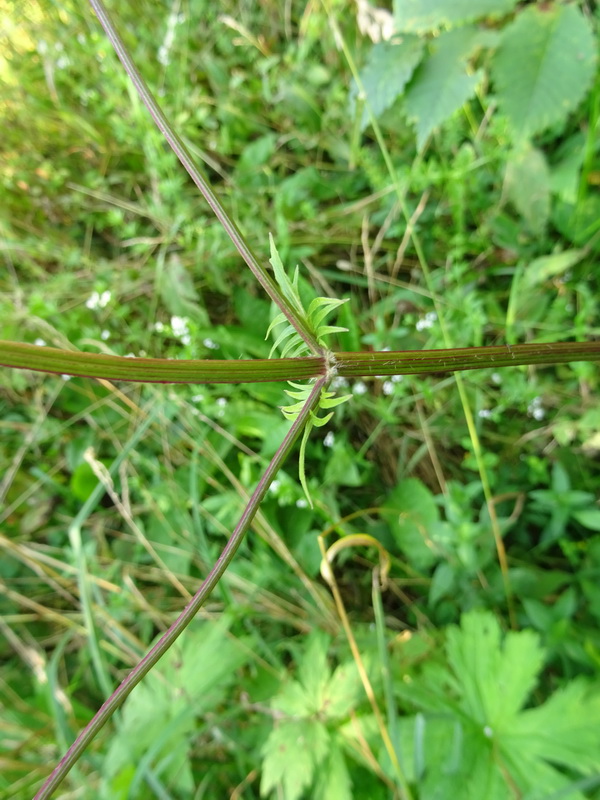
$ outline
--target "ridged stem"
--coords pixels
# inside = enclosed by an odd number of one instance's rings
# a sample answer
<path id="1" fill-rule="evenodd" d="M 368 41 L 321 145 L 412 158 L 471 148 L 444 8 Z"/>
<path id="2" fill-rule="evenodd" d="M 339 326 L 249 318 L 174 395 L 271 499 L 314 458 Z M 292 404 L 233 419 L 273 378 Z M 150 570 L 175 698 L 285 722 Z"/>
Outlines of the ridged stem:
<path id="1" fill-rule="evenodd" d="M 201 193 L 246 263 L 269 296 L 277 305 L 314 354 L 320 354 L 321 350 L 313 335 L 302 320 L 297 317 L 275 282 L 246 242 L 235 222 L 231 219 L 215 194 L 200 172 L 189 150 L 170 123 L 154 97 L 141 74 L 134 63 L 124 42 L 117 30 L 102 0 L 89 0 L 115 51 L 136 89 L 140 98 L 150 113 L 155 123 Z"/>
<path id="2" fill-rule="evenodd" d="M 328 379 L 322 378 L 315 383 L 308 399 L 261 478 L 225 548 L 198 591 L 177 619 L 147 654 L 129 674 L 81 732 L 35 796 L 33 800 L 48 800 L 61 783 L 87 747 L 136 686 L 167 651 L 191 622 L 222 576 L 232 560 L 253 520 L 258 508 L 275 476 L 292 449 L 310 414 L 318 405 L 322 389 Z M 198 669 L 203 669 L 200 663 Z"/>

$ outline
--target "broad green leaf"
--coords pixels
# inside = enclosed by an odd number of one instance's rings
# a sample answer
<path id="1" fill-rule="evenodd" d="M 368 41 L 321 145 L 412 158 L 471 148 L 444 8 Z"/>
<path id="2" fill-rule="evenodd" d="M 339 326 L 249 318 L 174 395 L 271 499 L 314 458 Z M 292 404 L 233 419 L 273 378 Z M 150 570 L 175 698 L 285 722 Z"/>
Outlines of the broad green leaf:
<path id="1" fill-rule="evenodd" d="M 530 230 L 537 234 L 542 234 L 547 224 L 550 212 L 550 175 L 545 156 L 541 150 L 531 147 L 525 147 L 517 152 L 513 152 L 508 159 L 504 184 L 506 195 L 523 218 Z"/>
<path id="2" fill-rule="evenodd" d="M 463 615 L 460 628 L 452 627 L 448 630 L 447 641 L 448 661 L 455 674 L 460 679 L 465 709 L 470 717 L 482 726 L 490 729 L 494 734 L 503 732 L 523 705 L 536 684 L 537 676 L 543 664 L 543 655 L 537 634 L 530 631 L 506 634 L 501 645 L 501 631 L 496 619 L 490 612 L 473 612 Z"/>
<path id="3" fill-rule="evenodd" d="M 439 519 L 439 511 L 432 494 L 419 480 L 411 478 L 401 482 L 389 495 L 385 504 L 386 509 L 392 509 L 396 512 L 394 516 L 390 516 L 390 527 L 396 543 L 411 564 L 417 569 L 427 569 L 440 558 L 440 553 L 431 538 L 431 531 Z"/>
<path id="4" fill-rule="evenodd" d="M 585 255 L 585 251 L 581 249 L 575 249 L 538 258 L 531 262 L 524 272 L 524 284 L 529 287 L 537 286 L 547 280 L 556 276 L 561 275 L 579 262 Z"/>
<path id="5" fill-rule="evenodd" d="M 306 645 L 298 669 L 298 679 L 304 688 L 310 704 L 307 710 L 307 715 L 320 712 L 323 704 L 323 695 L 331 674 L 328 662 L 328 650 L 330 643 L 329 637 L 319 629 L 315 629 L 306 640 Z"/>
<path id="6" fill-rule="evenodd" d="M 482 18 L 496 18 L 510 13 L 519 0 L 394 0 L 394 13 L 397 30 L 407 32 L 427 32 L 447 26 L 457 26 Z"/>
<path id="7" fill-rule="evenodd" d="M 600 770 L 600 691 L 582 679 L 574 679 L 563 689 L 557 691 L 540 707 L 523 711 L 512 725 L 508 735 L 511 749 L 516 754 L 525 752 L 531 756 L 581 771 Z"/>
<path id="8" fill-rule="evenodd" d="M 483 78 L 482 70 L 471 74 L 467 68 L 466 62 L 471 54 L 480 46 L 482 39 L 479 31 L 470 27 L 441 34 L 429 44 L 429 53 L 416 72 L 405 93 L 405 104 L 407 115 L 415 123 L 417 134 L 417 147 L 422 149 L 432 131 L 463 106 L 466 101 L 474 94 L 478 84 Z"/>
<path id="9" fill-rule="evenodd" d="M 586 19 L 574 4 L 548 6 L 540 9 L 534 5 L 527 7 L 503 31 L 500 46 L 492 58 L 491 72 L 500 109 L 504 112 L 517 139 L 530 137 L 565 119 L 586 95 L 594 76 L 596 60 L 596 48 L 593 34 Z"/>
<path id="10" fill-rule="evenodd" d="M 112 738 L 103 773 L 111 780 L 132 763 L 137 765 L 149 752 L 154 754 L 149 763 L 157 772 L 158 776 L 186 795 L 193 790 L 193 782 L 188 764 L 188 756 L 192 732 L 198 729 L 198 718 L 222 702 L 226 688 L 236 680 L 236 670 L 248 660 L 249 649 L 226 635 L 229 621 L 223 616 L 217 624 L 207 621 L 195 622 L 172 647 L 154 670 L 132 692 L 123 705 L 120 725 Z"/>
<path id="11" fill-rule="evenodd" d="M 323 724 L 315 720 L 295 720 L 282 722 L 274 728 L 263 747 L 263 768 L 260 791 L 263 797 L 279 787 L 283 794 L 276 795 L 284 800 L 298 800 L 312 783 L 315 771 L 328 755 L 330 741 L 328 732 Z"/>
<path id="12" fill-rule="evenodd" d="M 600 531 L 600 509 L 596 507 L 592 508 L 586 509 L 580 511 L 574 512 L 573 517 L 582 525 L 589 530 Z"/>
<path id="13" fill-rule="evenodd" d="M 424 45 L 420 37 L 408 35 L 386 42 L 382 42 L 374 45 L 369 54 L 368 59 L 361 73 L 361 79 L 369 106 L 374 116 L 378 117 L 393 104 L 397 97 L 401 95 L 422 57 Z M 367 127 L 370 121 L 369 109 L 364 107 L 361 121 L 361 130 Z"/>
<path id="14" fill-rule="evenodd" d="M 335 741 L 331 746 L 329 755 L 318 775 L 314 788 L 313 800 L 353 800 L 352 787 L 352 782 L 341 747 Z"/>

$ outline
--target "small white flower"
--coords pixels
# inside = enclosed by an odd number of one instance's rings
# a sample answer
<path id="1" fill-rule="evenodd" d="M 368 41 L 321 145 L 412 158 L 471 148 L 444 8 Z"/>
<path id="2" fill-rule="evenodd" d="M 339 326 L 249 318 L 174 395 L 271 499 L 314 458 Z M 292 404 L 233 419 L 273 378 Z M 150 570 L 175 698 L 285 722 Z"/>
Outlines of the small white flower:
<path id="1" fill-rule="evenodd" d="M 62 55 L 57 59 L 56 64 L 57 69 L 63 69 L 67 67 L 71 64 L 70 58 L 66 55 Z"/>
<path id="2" fill-rule="evenodd" d="M 187 317 L 171 316 L 171 327 L 174 335 L 179 338 L 183 336 L 189 334 L 189 330 L 188 325 L 189 321 Z"/>
<path id="3" fill-rule="evenodd" d="M 534 418 L 535 420 L 540 421 L 545 418 L 545 410 L 542 405 L 542 398 L 536 395 L 528 407 L 528 414 Z"/>
<path id="4" fill-rule="evenodd" d="M 483 729 L 484 736 L 487 738 L 492 738 L 493 736 L 493 730 L 490 726 L 486 725 Z"/>
<path id="5" fill-rule="evenodd" d="M 276 479 L 270 484 L 269 491 L 274 493 L 278 491 L 280 487 L 281 483 L 279 480 Z"/>
<path id="6" fill-rule="evenodd" d="M 437 314 L 434 310 L 426 313 L 424 317 L 420 318 L 417 322 L 415 327 L 417 331 L 421 331 L 432 328 L 434 324 L 437 320 Z"/>
<path id="7" fill-rule="evenodd" d="M 336 376 L 331 383 L 331 389 L 336 391 L 340 389 L 348 387 L 348 381 L 345 377 L 341 376 Z"/>
<path id="8" fill-rule="evenodd" d="M 202 394 L 197 394 L 193 396 L 192 395 L 191 400 L 194 402 L 198 403 L 203 401 L 204 399 L 204 395 Z"/>
<path id="9" fill-rule="evenodd" d="M 38 346 L 42 347 L 46 345 L 46 341 L 41 338 L 36 338 L 34 342 L 35 345 Z"/>
<path id="10" fill-rule="evenodd" d="M 301 498 L 296 501 L 296 507 L 301 508 L 305 508 L 308 506 L 308 502 L 305 498 Z"/>
<path id="11" fill-rule="evenodd" d="M 105 308 L 109 302 L 111 298 L 111 293 L 108 289 L 100 293 L 94 290 L 86 302 L 86 307 L 92 310 L 95 310 Z"/>
<path id="12" fill-rule="evenodd" d="M 487 419 L 491 417 L 492 413 L 490 409 L 480 409 L 478 413 L 478 416 L 483 419 Z"/>
<path id="13" fill-rule="evenodd" d="M 45 55 L 48 51 L 48 45 L 45 40 L 40 40 L 38 43 L 37 48 L 40 55 Z"/>
<path id="14" fill-rule="evenodd" d="M 388 396 L 392 394 L 394 390 L 394 384 L 391 380 L 387 380 L 383 382 L 382 390 L 384 395 Z"/>
<path id="15" fill-rule="evenodd" d="M 329 431 L 324 438 L 323 442 L 324 446 L 329 448 L 333 447 L 335 440 L 335 436 L 333 432 Z"/>
<path id="16" fill-rule="evenodd" d="M 63 374 L 59 377 L 63 378 L 61 379 L 66 382 L 67 381 L 71 380 L 72 376 L 71 375 Z"/>
<path id="17" fill-rule="evenodd" d="M 494 372 L 491 376 L 492 381 L 497 385 L 501 384 L 502 382 L 502 377 L 500 373 Z"/>
<path id="18" fill-rule="evenodd" d="M 160 321 L 156 321 L 153 326 L 153 328 L 156 332 L 161 333 L 164 331 L 164 324 Z"/>
<path id="19" fill-rule="evenodd" d="M 368 390 L 366 384 L 362 381 L 356 381 L 352 388 L 352 393 L 356 395 L 364 395 Z"/>
<path id="20" fill-rule="evenodd" d="M 204 346 L 208 349 L 210 349 L 214 350 L 219 349 L 219 345 L 210 338 L 205 338 L 203 341 Z"/>
<path id="21" fill-rule="evenodd" d="M 184 346 L 189 346 L 191 343 L 191 337 L 189 334 L 185 334 L 180 337 L 180 340 Z"/>
<path id="22" fill-rule="evenodd" d="M 130 352 L 125 355 L 126 358 L 134 358 L 136 357 L 134 353 Z"/>
<path id="23" fill-rule="evenodd" d="M 223 397 L 219 397 L 216 401 L 217 406 L 222 407 L 223 407 L 227 406 L 228 402 L 227 398 Z"/>
<path id="24" fill-rule="evenodd" d="M 110 337 L 110 331 L 105 329 L 101 331 L 100 338 L 104 341 L 108 340 Z"/>

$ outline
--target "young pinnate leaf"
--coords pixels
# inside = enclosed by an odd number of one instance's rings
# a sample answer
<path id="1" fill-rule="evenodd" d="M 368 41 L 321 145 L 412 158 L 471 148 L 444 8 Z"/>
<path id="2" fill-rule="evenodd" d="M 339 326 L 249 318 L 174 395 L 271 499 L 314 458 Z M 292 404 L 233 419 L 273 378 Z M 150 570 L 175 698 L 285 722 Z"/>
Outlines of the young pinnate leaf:
<path id="1" fill-rule="evenodd" d="M 324 318 L 347 301 L 333 298 L 319 297 L 313 299 L 305 312 L 298 290 L 298 269 L 296 269 L 293 281 L 288 278 L 272 237 L 270 234 L 271 263 L 273 267 L 276 280 L 283 294 L 314 336 L 320 346 L 326 348 L 326 338 L 333 333 L 346 332 L 346 328 L 323 324 Z M 309 504 L 313 507 L 312 499 L 309 492 L 305 469 L 305 457 L 307 441 L 313 427 L 322 427 L 333 417 L 333 411 L 321 417 L 318 413 L 321 409 L 334 408 L 350 399 L 352 395 L 335 398 L 335 392 L 322 389 L 319 405 L 316 411 L 311 413 L 304 430 L 299 452 L 299 475 L 301 484 Z M 280 347 L 282 357 L 297 357 L 308 354 L 306 345 L 283 314 L 278 314 L 271 323 L 267 332 L 267 337 L 277 326 L 287 323 L 285 328 L 278 334 L 271 350 L 270 357 Z M 295 420 L 309 397 L 312 386 L 288 382 L 294 391 L 286 390 L 286 394 L 298 402 L 281 408 L 287 420 Z"/>

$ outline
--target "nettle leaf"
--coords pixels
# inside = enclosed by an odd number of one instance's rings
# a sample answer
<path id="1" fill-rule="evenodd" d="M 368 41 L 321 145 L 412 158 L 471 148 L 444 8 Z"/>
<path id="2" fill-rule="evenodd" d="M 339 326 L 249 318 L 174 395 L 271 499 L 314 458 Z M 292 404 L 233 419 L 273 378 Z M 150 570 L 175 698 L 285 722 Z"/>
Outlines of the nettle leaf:
<path id="1" fill-rule="evenodd" d="M 315 771 L 328 755 L 330 743 L 329 733 L 324 725 L 316 720 L 301 719 L 282 722 L 271 732 L 262 750 L 264 758 L 260 791 L 262 796 L 268 795 L 271 791 L 278 789 L 282 792 L 277 795 L 285 800 L 297 800 L 312 783 Z"/>
<path id="2" fill-rule="evenodd" d="M 418 148 L 422 149 L 432 131 L 463 106 L 465 102 L 473 96 L 478 85 L 483 78 L 483 72 L 479 70 L 473 74 L 468 71 L 467 62 L 470 57 L 482 44 L 486 44 L 486 37 L 479 31 L 471 26 L 442 34 L 430 42 L 428 54 L 416 72 L 405 93 L 405 106 L 408 117 L 414 121 L 416 127 Z"/>
<path id="3" fill-rule="evenodd" d="M 391 106 L 403 92 L 415 69 L 421 60 L 425 43 L 417 36 L 407 35 L 388 42 L 377 43 L 372 48 L 360 75 L 367 101 L 374 116 L 378 117 Z M 363 131 L 370 123 L 369 109 L 364 107 L 360 126 Z M 352 98 L 356 103 L 357 87 L 353 87 Z"/>
<path id="4" fill-rule="evenodd" d="M 397 30 L 405 32 L 416 32 L 421 33 L 435 30 L 447 26 L 457 26 L 483 18 L 496 18 L 510 13 L 519 0 L 394 0 L 394 14 Z"/>
<path id="5" fill-rule="evenodd" d="M 587 93 L 595 74 L 596 54 L 594 36 L 589 24 L 575 4 L 557 5 L 542 9 L 528 5 L 503 32 L 500 45 L 492 58 L 491 72 L 500 109 L 504 112 L 517 139 L 527 138 L 565 120 L 568 113 L 577 106 Z"/>
<path id="6" fill-rule="evenodd" d="M 504 188 L 508 198 L 527 224 L 528 228 L 535 234 L 542 234 L 546 227 L 550 213 L 550 174 L 548 165 L 543 152 L 536 148 L 527 146 L 517 151 L 513 151 L 507 161 Z"/>

